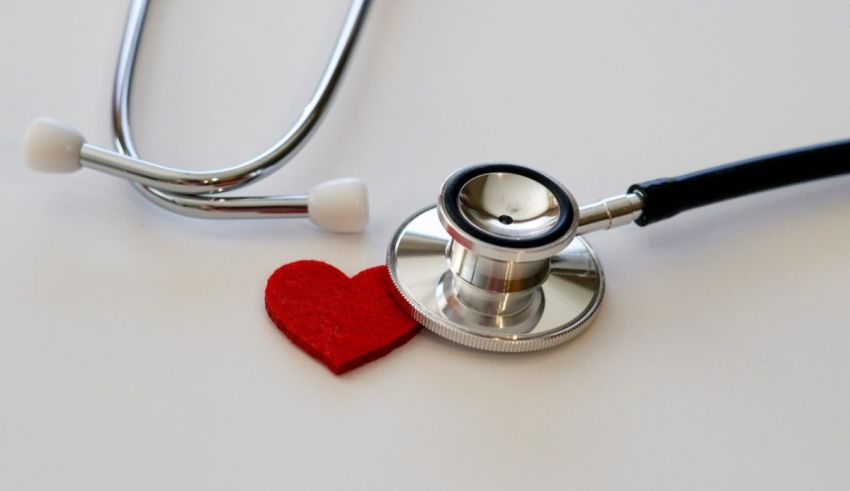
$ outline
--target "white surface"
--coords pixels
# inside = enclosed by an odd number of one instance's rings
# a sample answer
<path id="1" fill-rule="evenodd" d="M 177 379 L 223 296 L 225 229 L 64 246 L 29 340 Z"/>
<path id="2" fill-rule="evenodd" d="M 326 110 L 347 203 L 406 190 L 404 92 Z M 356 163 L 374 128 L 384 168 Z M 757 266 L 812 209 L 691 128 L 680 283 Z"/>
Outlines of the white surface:
<path id="1" fill-rule="evenodd" d="M 308 198 L 308 205 L 309 219 L 315 224 L 324 230 L 343 233 L 353 233 L 363 231 L 368 223 L 369 213 L 367 188 L 361 180 L 354 178 L 337 178 L 317 185 L 311 189 Z"/>
<path id="2" fill-rule="evenodd" d="M 44 117 L 39 117 L 27 127 L 22 145 L 23 159 L 29 168 L 36 171 L 48 173 L 67 173 L 76 171 L 81 168 L 80 156 L 82 147 L 85 142 L 84 138 L 75 130 L 58 121 Z"/>
<path id="3" fill-rule="evenodd" d="M 610 287 L 600 317 L 587 333 L 559 350 L 515 356 L 474 353 L 423 334 L 386 358 L 338 379 L 293 346 L 267 320 L 262 297 L 265 279 L 280 264 L 307 257 L 330 261 L 351 274 L 382 261 L 395 226 L 410 213 L 434 200 L 442 179 L 462 164 L 488 160 L 524 161 L 563 180 L 582 203 L 622 191 L 631 183 L 791 147 L 850 136 L 850 3 L 843 1 L 601 2 L 377 1 L 332 113 L 304 151 L 279 173 L 250 192 L 301 193 L 325 179 L 347 175 L 362 177 L 371 188 L 372 222 L 361 236 L 329 235 L 302 221 L 208 222 L 171 215 L 148 203 L 124 182 L 92 172 L 49 177 L 26 170 L 19 155 L 25 126 L 43 113 L 79 127 L 95 145 L 111 144 L 109 106 L 112 71 L 127 5 L 120 1 L 36 2 L 17 0 L 0 3 L 2 225 L 0 355 L 0 490 L 25 489 L 847 489 L 850 485 L 850 179 L 839 178 L 719 204 L 643 229 L 628 227 L 590 237 L 603 261 Z M 200 168 L 230 164 L 265 148 L 297 117 L 320 72 L 344 14 L 343 2 L 190 1 L 154 3 L 139 62 L 133 106 L 138 143 L 144 157 Z"/>

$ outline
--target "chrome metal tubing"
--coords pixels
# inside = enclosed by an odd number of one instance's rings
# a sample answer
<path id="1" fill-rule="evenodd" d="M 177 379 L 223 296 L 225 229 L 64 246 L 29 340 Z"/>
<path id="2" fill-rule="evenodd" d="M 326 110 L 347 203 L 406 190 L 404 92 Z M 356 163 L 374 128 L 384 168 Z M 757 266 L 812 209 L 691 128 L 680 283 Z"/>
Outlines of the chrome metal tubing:
<path id="1" fill-rule="evenodd" d="M 607 198 L 579 208 L 579 224 L 575 235 L 580 235 L 599 230 L 605 230 L 630 223 L 640 217 L 644 204 L 643 200 L 638 193 L 629 193 Z"/>
<path id="2" fill-rule="evenodd" d="M 193 194 L 221 192 L 227 188 L 230 183 L 219 178 L 206 176 L 206 173 L 201 173 L 170 168 L 135 158 L 130 158 L 122 154 L 88 144 L 84 144 L 81 149 L 80 158 L 82 166 L 148 186 L 155 187 L 159 190 L 181 193 L 187 192 L 187 186 L 194 191 Z"/>
<path id="3" fill-rule="evenodd" d="M 279 213 L 291 216 L 291 199 L 277 196 L 243 198 L 223 197 L 216 199 L 201 195 L 232 190 L 268 176 L 291 159 L 307 140 L 327 110 L 350 56 L 371 0 L 352 0 L 344 23 L 328 63 L 314 92 L 298 119 L 285 135 L 265 151 L 250 160 L 217 170 L 196 172 L 158 165 L 131 165 L 111 159 L 116 168 L 109 170 L 95 163 L 85 161 L 85 165 L 133 180 L 135 185 L 143 195 L 165 208 L 195 217 L 218 218 L 253 217 L 256 212 L 265 217 Z M 114 144 L 119 154 L 140 158 L 132 135 L 130 117 L 130 95 L 135 62 L 149 0 L 132 0 L 122 41 L 114 82 L 112 115 L 115 137 Z M 109 155 L 100 152 L 99 157 L 109 159 Z"/>
<path id="4" fill-rule="evenodd" d="M 139 186 L 139 190 L 147 197 L 168 210 L 188 216 L 200 218 L 230 219 L 235 218 L 308 218 L 308 197 L 299 195 L 285 196 L 241 197 L 229 197 L 209 195 L 195 196 L 180 195 L 161 191 L 155 188 Z"/>

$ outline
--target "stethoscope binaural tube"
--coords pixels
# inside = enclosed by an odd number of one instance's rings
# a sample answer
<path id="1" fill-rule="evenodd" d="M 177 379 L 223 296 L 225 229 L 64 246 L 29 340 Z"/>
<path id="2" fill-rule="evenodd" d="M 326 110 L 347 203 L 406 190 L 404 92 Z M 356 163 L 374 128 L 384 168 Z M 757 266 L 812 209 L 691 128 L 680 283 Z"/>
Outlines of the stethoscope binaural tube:
<path id="1" fill-rule="evenodd" d="M 370 0 L 353 0 L 330 59 L 313 95 L 290 130 L 266 151 L 243 163 L 212 171 L 189 171 L 165 166 L 142 160 L 133 142 L 129 114 L 129 99 L 136 55 L 148 5 L 148 0 L 132 0 L 130 6 L 116 70 L 113 94 L 113 126 L 115 134 L 115 152 L 87 144 L 80 134 L 61 123 L 44 118 L 37 119 L 27 131 L 24 144 L 24 157 L 31 168 L 47 172 L 69 172 L 85 167 L 130 180 L 143 195 L 164 208 L 186 215 L 204 218 L 279 218 L 306 217 L 324 229 L 341 232 L 357 232 L 364 228 L 368 219 L 368 204 L 365 186 L 358 180 L 350 178 L 332 181 L 316 187 L 307 195 L 243 197 L 217 196 L 218 193 L 233 190 L 268 176 L 292 158 L 308 139 L 329 106 L 364 20 Z"/>
<path id="2" fill-rule="evenodd" d="M 750 159 L 671 178 L 657 179 L 630 186 L 626 193 L 578 208 L 565 187 L 544 173 L 513 164 L 491 163 L 462 168 L 445 181 L 436 205 L 417 212 L 401 225 L 390 244 L 387 259 L 388 270 L 400 301 L 418 321 L 437 334 L 462 345 L 489 351 L 522 352 L 544 349 L 564 343 L 585 330 L 597 312 L 605 292 L 605 280 L 598 258 L 581 235 L 633 222 L 643 227 L 689 209 L 786 185 L 850 173 L 850 139 Z"/>

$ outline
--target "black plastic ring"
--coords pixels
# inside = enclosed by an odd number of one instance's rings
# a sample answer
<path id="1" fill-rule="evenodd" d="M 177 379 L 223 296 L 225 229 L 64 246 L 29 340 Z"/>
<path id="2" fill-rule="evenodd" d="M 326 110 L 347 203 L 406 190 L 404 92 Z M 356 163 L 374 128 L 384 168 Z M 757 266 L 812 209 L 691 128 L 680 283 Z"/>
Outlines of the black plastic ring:
<path id="1" fill-rule="evenodd" d="M 512 164 L 497 163 L 477 165 L 465 168 L 452 175 L 443 185 L 442 200 L 442 206 L 448 218 L 462 230 L 473 237 L 493 245 L 512 248 L 532 248 L 546 245 L 559 239 L 568 232 L 575 218 L 572 201 L 562 186 L 547 176 L 535 170 L 523 166 Z M 487 232 L 475 226 L 461 212 L 459 206 L 459 198 L 462 189 L 469 181 L 481 175 L 500 172 L 520 175 L 533 180 L 545 186 L 555 197 L 559 204 L 561 212 L 554 227 L 549 231 L 522 239 L 513 239 Z"/>

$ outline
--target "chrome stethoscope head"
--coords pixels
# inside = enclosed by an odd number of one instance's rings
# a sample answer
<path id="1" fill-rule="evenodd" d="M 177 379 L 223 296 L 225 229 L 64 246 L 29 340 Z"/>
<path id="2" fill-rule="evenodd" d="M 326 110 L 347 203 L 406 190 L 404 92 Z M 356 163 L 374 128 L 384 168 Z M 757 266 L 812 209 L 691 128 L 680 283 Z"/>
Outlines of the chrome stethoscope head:
<path id="1" fill-rule="evenodd" d="M 388 253 L 388 268 L 399 295 L 413 316 L 430 330 L 457 343 L 487 351 L 518 352 L 538 350 L 558 345 L 579 334 L 594 316 L 603 298 L 605 283 L 600 263 L 587 242 L 576 236 L 580 223 L 580 211 L 572 195 L 559 183 L 545 174 L 519 165 L 494 163 L 463 168 L 448 178 L 442 188 L 437 205 L 420 211 L 403 224 L 393 238 Z"/>
<path id="2" fill-rule="evenodd" d="M 669 178 L 655 179 L 630 186 L 627 192 L 579 208 L 566 188 L 545 174 L 518 165 L 495 163 L 465 167 L 446 179 L 436 205 L 417 212 L 399 227 L 388 249 L 388 270 L 402 303 L 417 320 L 432 331 L 455 342 L 478 349 L 503 352 L 532 351 L 560 345 L 582 332 L 593 318 L 603 298 L 605 283 L 601 266 L 591 247 L 580 235 L 630 223 L 645 226 L 669 218 L 685 210 L 778 187 L 850 173 L 850 139 L 776 153 Z"/>
<path id="3" fill-rule="evenodd" d="M 452 174 L 443 184 L 438 200 L 437 211 L 441 223 L 457 244 L 474 251 L 479 255 L 512 262 L 527 262 L 548 258 L 565 247 L 574 234 L 578 223 L 578 208 L 572 195 L 561 185 L 545 174 L 522 166 L 511 164 L 485 164 L 466 167 Z"/>

